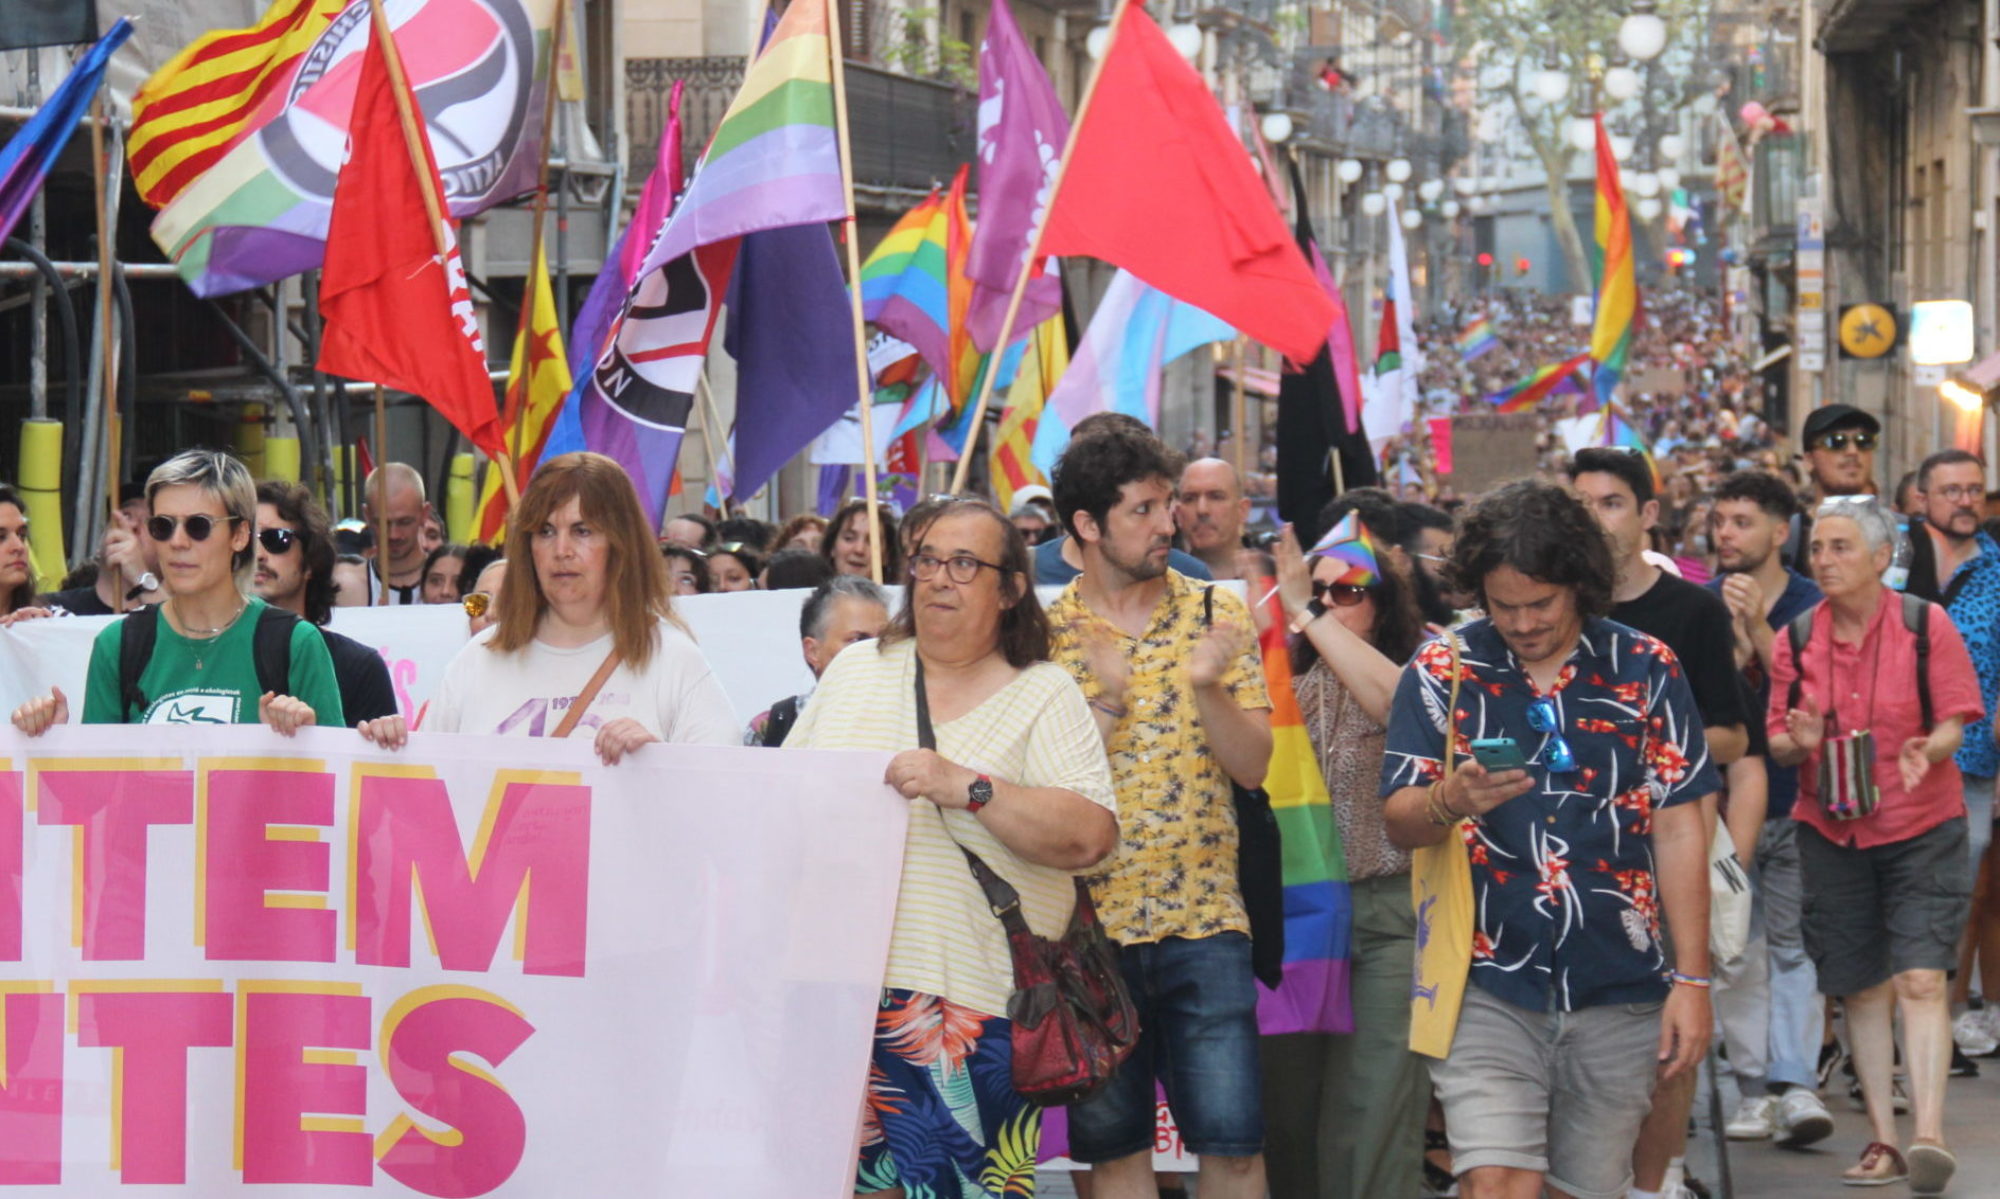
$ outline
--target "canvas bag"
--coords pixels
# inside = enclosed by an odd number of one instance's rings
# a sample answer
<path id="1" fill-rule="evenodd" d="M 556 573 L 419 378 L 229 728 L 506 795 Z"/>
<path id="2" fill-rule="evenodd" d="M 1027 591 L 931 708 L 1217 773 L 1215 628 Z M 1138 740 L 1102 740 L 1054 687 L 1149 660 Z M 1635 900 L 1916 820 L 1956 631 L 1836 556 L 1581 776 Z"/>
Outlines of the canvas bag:
<path id="1" fill-rule="evenodd" d="M 1410 1051 L 1442 1060 L 1450 1051 L 1469 976 L 1475 915 L 1469 860 L 1465 842 L 1466 820 L 1453 824 L 1441 842 L 1414 850 L 1411 874 L 1412 897 L 1416 920 L 1416 951 L 1411 990 Z M 1451 669 L 1443 770 L 1447 782 L 1455 772 L 1456 706 L 1460 694 L 1461 652 L 1456 632 L 1447 631 Z"/>

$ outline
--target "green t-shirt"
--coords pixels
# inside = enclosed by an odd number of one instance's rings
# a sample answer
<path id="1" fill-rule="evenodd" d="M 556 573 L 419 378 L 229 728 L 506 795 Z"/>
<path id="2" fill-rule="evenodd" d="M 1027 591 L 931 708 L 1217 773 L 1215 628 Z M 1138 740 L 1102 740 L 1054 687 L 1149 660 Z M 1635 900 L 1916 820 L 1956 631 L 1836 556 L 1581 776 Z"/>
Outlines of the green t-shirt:
<path id="1" fill-rule="evenodd" d="M 149 703 L 145 713 L 127 713 L 118 678 L 123 621 L 112 622 L 95 637 L 90 660 L 82 721 L 89 724 L 257 724 L 261 692 L 255 665 L 254 632 L 266 604 L 252 597 L 247 608 L 228 630 L 211 641 L 191 641 L 174 630 L 164 616 L 157 618 L 157 640 L 138 682 Z M 317 629 L 301 619 L 292 628 L 288 693 L 312 706 L 319 726 L 340 728 L 345 722 L 340 695 L 325 640 Z"/>

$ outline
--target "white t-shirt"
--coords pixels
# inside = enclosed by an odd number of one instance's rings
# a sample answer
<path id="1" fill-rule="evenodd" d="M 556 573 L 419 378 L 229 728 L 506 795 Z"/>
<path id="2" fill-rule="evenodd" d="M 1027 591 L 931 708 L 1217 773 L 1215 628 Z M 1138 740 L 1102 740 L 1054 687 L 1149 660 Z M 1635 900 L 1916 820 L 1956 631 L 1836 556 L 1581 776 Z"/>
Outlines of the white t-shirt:
<path id="1" fill-rule="evenodd" d="M 960 809 L 945 810 L 921 798 L 909 801 L 911 816 L 885 985 L 943 997 L 990 1015 L 1004 1015 L 1013 986 L 1012 962 L 1002 925 L 993 914 L 958 845 L 970 848 L 1019 892 L 1022 912 L 1033 932 L 1053 938 L 1065 931 L 1075 902 L 1071 874 L 1022 860 L 994 838 L 978 816 Z M 935 726 L 938 752 L 946 759 L 1003 781 L 1034 788 L 1064 788 L 1115 813 L 1115 797 L 1103 743 L 1081 691 L 1066 670 L 1045 662 L 1032 665 L 969 713 Z M 914 642 L 904 641 L 881 648 L 873 641 L 857 643 L 841 652 L 823 674 L 809 705 L 786 740 L 784 749 L 901 751 L 918 747 L 914 697 Z"/>
<path id="2" fill-rule="evenodd" d="M 610 635 L 582 646 L 563 649 L 535 641 L 519 652 L 507 653 L 488 648 L 498 629 L 494 625 L 476 636 L 451 660 L 423 722 L 423 730 L 537 737 L 550 735 L 613 648 Z M 643 671 L 635 673 L 628 662 L 614 670 L 571 735 L 586 738 L 605 723 L 628 716 L 665 742 L 728 745 L 740 745 L 742 725 L 697 645 L 685 631 L 663 619 L 658 626 L 659 644 Z"/>

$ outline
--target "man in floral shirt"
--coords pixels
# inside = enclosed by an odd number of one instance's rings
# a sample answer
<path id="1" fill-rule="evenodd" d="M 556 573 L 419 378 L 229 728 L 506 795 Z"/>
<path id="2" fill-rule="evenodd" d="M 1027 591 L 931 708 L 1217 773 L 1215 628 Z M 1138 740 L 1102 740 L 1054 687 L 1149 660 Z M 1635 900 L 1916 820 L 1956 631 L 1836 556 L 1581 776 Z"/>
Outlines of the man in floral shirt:
<path id="1" fill-rule="evenodd" d="M 1382 782 L 1389 836 L 1406 848 L 1437 844 L 1463 819 L 1476 913 L 1470 980 L 1450 1054 L 1433 1068 L 1465 1199 L 1539 1192 L 1542 1183 L 1578 1199 L 1622 1199 L 1631 1183 L 1630 1158 L 1656 1082 L 1697 1066 L 1709 1040 L 1706 845 L 1698 802 L 1720 786 L 1691 692 L 1664 643 L 1608 620 L 1614 575 L 1608 543 L 1584 505 L 1558 487 L 1530 482 L 1502 487 L 1469 514 L 1454 547 L 1450 572 L 1490 615 L 1460 629 L 1460 695 L 1448 720 L 1453 654 L 1444 639 L 1426 644 L 1403 675 L 1391 713 Z M 1473 740 L 1512 739 L 1528 769 L 1488 772 L 1468 757 Z M 1670 973 L 1661 945 L 1661 919 L 1672 924 L 1679 961 Z M 1449 781 L 1442 771 L 1448 728 L 1458 763 Z"/>

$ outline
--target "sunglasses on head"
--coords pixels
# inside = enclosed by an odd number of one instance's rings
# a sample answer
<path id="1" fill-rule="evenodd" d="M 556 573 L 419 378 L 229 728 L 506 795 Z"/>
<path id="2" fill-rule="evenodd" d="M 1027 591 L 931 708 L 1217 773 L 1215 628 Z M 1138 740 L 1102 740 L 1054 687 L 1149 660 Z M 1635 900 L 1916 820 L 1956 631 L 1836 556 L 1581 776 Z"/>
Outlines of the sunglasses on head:
<path id="1" fill-rule="evenodd" d="M 1876 434 L 1865 432 L 1854 432 L 1850 433 L 1833 433 L 1824 435 L 1817 440 L 1816 447 L 1836 451 L 1844 451 L 1850 444 L 1857 450 L 1868 451 L 1876 448 L 1877 438 Z"/>
<path id="2" fill-rule="evenodd" d="M 464 610 L 469 617 L 476 619 L 482 617 L 489 609 L 492 603 L 492 596 L 488 592 L 476 591 L 462 597 L 461 603 Z"/>
<path id="3" fill-rule="evenodd" d="M 294 530 L 281 528 L 266 528 L 259 531 L 257 535 L 259 543 L 265 551 L 273 555 L 282 555 L 288 553 L 300 540 L 299 534 Z"/>
<path id="4" fill-rule="evenodd" d="M 1316 581 L 1313 585 L 1314 596 L 1324 604 L 1340 607 L 1357 606 L 1369 595 L 1370 588 L 1361 585 L 1320 581 Z"/>
<path id="5" fill-rule="evenodd" d="M 154 541 L 164 542 L 172 539 L 177 529 L 184 527 L 190 539 L 196 542 L 206 541 L 218 525 L 226 523 L 231 525 L 244 519 L 238 516 L 212 517 L 206 514 L 197 513 L 183 518 L 165 515 L 152 515 L 147 522 L 148 533 Z"/>

